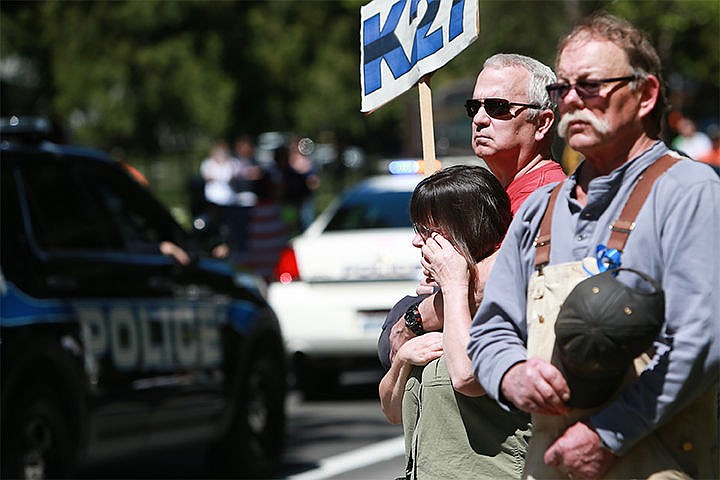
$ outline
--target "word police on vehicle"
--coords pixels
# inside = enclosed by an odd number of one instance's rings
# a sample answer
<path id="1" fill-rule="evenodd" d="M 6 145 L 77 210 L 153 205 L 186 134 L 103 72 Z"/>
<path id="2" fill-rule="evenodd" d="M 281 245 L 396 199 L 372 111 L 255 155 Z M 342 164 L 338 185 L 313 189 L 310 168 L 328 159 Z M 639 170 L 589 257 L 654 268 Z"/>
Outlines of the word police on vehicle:
<path id="1" fill-rule="evenodd" d="M 115 367 L 122 370 L 135 369 L 168 368 L 175 364 L 190 367 L 214 367 L 220 364 L 219 326 L 226 321 L 223 309 L 210 304 L 199 307 L 148 304 L 135 308 L 129 305 L 113 305 L 89 304 L 76 307 L 76 312 L 81 323 L 83 336 L 92 353 L 99 358 L 109 354 Z"/>

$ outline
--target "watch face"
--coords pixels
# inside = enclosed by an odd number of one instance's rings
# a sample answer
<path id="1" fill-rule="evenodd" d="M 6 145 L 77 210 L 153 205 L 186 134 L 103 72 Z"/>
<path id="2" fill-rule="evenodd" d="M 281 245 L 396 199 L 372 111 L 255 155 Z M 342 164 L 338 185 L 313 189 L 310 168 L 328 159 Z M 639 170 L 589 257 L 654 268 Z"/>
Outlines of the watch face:
<path id="1" fill-rule="evenodd" d="M 424 330 L 422 326 L 422 320 L 418 308 L 419 303 L 411 306 L 406 312 L 404 316 L 405 320 L 405 324 L 408 329 L 418 336 L 424 334 Z"/>

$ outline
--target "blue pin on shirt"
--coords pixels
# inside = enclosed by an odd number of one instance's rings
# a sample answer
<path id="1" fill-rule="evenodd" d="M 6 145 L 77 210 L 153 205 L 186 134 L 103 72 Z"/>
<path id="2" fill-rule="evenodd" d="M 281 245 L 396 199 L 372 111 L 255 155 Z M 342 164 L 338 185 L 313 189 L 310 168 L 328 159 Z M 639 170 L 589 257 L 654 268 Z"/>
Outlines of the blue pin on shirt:
<path id="1" fill-rule="evenodd" d="M 596 248 L 596 257 L 598 273 L 602 273 L 608 270 L 619 268 L 621 264 L 621 252 L 615 248 L 609 249 L 604 244 L 599 244 Z M 589 275 L 595 275 L 584 267 L 583 268 Z"/>

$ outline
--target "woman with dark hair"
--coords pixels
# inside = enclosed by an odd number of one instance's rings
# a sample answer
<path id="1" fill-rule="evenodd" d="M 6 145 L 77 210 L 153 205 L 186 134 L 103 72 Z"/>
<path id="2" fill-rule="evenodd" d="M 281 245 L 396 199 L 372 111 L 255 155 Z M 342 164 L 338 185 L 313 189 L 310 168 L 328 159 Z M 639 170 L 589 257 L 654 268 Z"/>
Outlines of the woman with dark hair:
<path id="1" fill-rule="evenodd" d="M 423 243 L 435 233 L 445 237 L 466 260 L 471 280 L 475 278 L 475 264 L 492 254 L 499 245 L 512 218 L 507 194 L 495 176 L 485 168 L 467 165 L 455 165 L 439 171 L 421 181 L 413 192 L 410 207 L 410 217 L 417 234 L 413 242 L 414 246 L 421 248 Z"/>
<path id="2" fill-rule="evenodd" d="M 475 397 L 464 395 L 450 388 L 454 377 L 464 377 L 471 367 L 466 351 L 470 322 L 479 301 L 476 295 L 484 289 L 478 283 L 484 277 L 482 260 L 494 253 L 502 240 L 512 218 L 509 197 L 500 183 L 490 171 L 478 166 L 459 165 L 443 169 L 422 180 L 413 192 L 410 207 L 410 216 L 416 232 L 411 243 L 422 251 L 422 264 L 427 283 L 436 285 L 442 289 L 445 324 L 443 332 L 418 332 L 417 336 L 409 340 L 397 351 L 389 371 L 381 381 L 379 389 L 383 412 L 391 423 L 404 423 L 408 478 L 464 478 L 472 476 L 481 478 L 518 477 L 522 467 L 522 456 L 527 443 L 527 417 L 504 411 L 486 396 L 478 384 Z M 435 393 L 423 402 L 423 392 L 430 388 L 441 388 L 445 394 Z M 427 438 L 432 438 L 432 450 L 418 447 L 428 444 Z M 412 319 L 406 315 L 406 323 L 412 325 Z"/>

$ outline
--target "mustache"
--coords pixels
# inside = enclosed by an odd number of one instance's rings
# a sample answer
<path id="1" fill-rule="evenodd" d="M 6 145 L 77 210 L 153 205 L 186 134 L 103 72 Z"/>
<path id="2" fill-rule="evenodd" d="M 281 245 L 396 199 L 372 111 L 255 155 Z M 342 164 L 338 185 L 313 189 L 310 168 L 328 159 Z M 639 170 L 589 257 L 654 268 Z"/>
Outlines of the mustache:
<path id="1" fill-rule="evenodd" d="M 610 126 L 608 121 L 599 119 L 594 113 L 588 110 L 576 110 L 562 115 L 558 125 L 558 135 L 562 138 L 566 138 L 570 122 L 575 121 L 581 121 L 587 123 L 599 134 L 603 135 L 610 132 Z"/>

